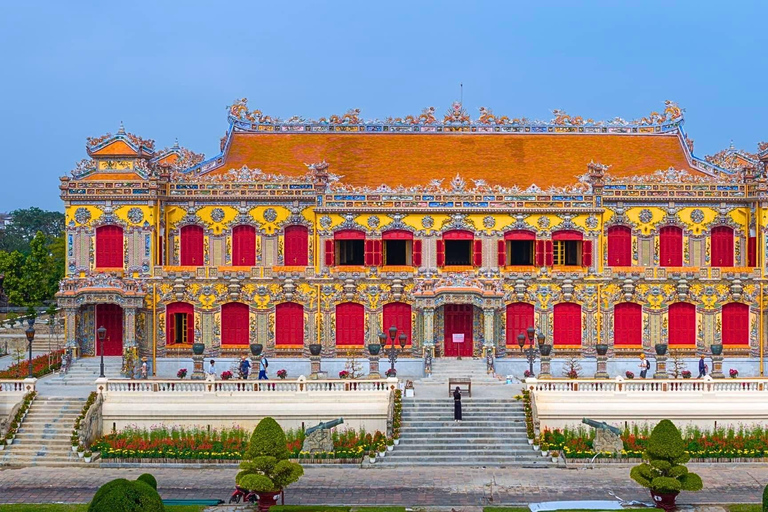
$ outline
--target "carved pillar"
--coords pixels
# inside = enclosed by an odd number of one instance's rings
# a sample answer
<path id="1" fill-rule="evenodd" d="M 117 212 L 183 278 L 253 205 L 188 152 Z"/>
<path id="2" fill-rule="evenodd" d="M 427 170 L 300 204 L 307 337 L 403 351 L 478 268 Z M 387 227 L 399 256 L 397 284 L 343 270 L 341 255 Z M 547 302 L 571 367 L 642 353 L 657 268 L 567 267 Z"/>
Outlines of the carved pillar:
<path id="1" fill-rule="evenodd" d="M 483 308 L 484 341 L 484 350 L 493 349 L 494 343 L 494 326 L 495 310 L 491 308 Z"/>
<path id="2" fill-rule="evenodd" d="M 73 349 L 76 353 L 78 346 L 76 339 L 76 330 L 77 308 L 67 307 L 65 310 L 65 333 L 66 347 L 69 349 Z M 75 353 L 74 356 L 76 357 L 79 355 Z"/>
<path id="3" fill-rule="evenodd" d="M 596 379 L 608 379 L 609 377 L 607 370 L 607 363 L 608 355 L 601 355 L 599 354 L 596 356 L 597 360 L 597 370 L 595 376 Z"/>
<path id="4" fill-rule="evenodd" d="M 205 374 L 203 368 L 204 358 L 203 354 L 198 355 L 193 353 L 193 372 L 190 378 L 193 380 L 201 380 L 205 378 Z"/>
<path id="5" fill-rule="evenodd" d="M 722 370 L 723 360 L 724 359 L 722 355 L 712 355 L 712 362 L 713 368 L 711 373 L 711 377 L 715 379 L 721 379 L 725 377 L 725 376 Z"/>
<path id="6" fill-rule="evenodd" d="M 537 379 L 552 379 L 551 370 L 551 355 L 542 355 L 540 363 L 540 373 Z"/>
<path id="7" fill-rule="evenodd" d="M 123 310 L 123 318 L 124 322 L 123 331 L 123 349 L 135 347 L 136 345 L 136 308 L 130 307 L 125 307 Z"/>
<path id="8" fill-rule="evenodd" d="M 331 329 L 333 321 L 332 312 L 328 310 L 324 310 L 322 313 L 322 336 L 321 340 L 324 348 L 323 350 L 325 355 L 329 357 L 335 357 L 335 337 L 333 334 Z"/>
<path id="9" fill-rule="evenodd" d="M 321 357 L 319 354 L 318 356 L 310 355 L 311 372 L 310 379 L 319 379 L 319 373 L 321 370 Z"/>
<path id="10" fill-rule="evenodd" d="M 369 354 L 369 373 L 368 377 L 374 379 L 382 378 L 379 372 L 379 361 L 380 357 L 378 353 L 376 354 Z"/>
<path id="11" fill-rule="evenodd" d="M 201 322 L 201 338 L 199 341 L 205 344 L 205 354 L 212 354 L 212 351 L 214 343 L 214 333 L 215 319 L 214 312 L 206 310 L 200 312 Z"/>
<path id="12" fill-rule="evenodd" d="M 269 310 L 257 310 L 256 314 L 257 334 L 255 343 L 261 343 L 264 347 L 264 354 L 270 357 L 274 356 L 274 337 L 270 336 L 269 315 Z"/>
<path id="13" fill-rule="evenodd" d="M 433 347 L 435 343 L 434 330 L 434 317 L 435 309 L 432 307 L 426 307 L 422 309 L 423 329 L 423 343 L 425 347 Z"/>

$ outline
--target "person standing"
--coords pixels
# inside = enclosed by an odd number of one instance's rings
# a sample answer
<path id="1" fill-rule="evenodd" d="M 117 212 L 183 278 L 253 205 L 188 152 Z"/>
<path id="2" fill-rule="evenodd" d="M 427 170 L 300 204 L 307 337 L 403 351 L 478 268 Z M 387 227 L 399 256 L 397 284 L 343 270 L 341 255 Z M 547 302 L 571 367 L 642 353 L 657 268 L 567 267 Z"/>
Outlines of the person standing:
<path id="1" fill-rule="evenodd" d="M 266 357 L 262 355 L 260 362 L 258 378 L 258 380 L 268 380 L 267 371 L 268 365 L 268 361 Z"/>
<path id="2" fill-rule="evenodd" d="M 462 418 L 462 412 L 461 395 L 460 388 L 457 386 L 454 391 L 453 395 L 454 401 L 454 422 L 461 422 Z"/>
<path id="3" fill-rule="evenodd" d="M 240 375 L 242 380 L 247 380 L 250 372 L 250 362 L 246 356 L 242 356 L 240 364 Z"/>
<path id="4" fill-rule="evenodd" d="M 702 356 L 701 354 L 698 366 L 699 368 L 699 373 L 698 378 L 703 378 L 707 373 L 707 366 L 705 362 L 705 358 L 703 354 Z"/>
<path id="5" fill-rule="evenodd" d="M 147 357 L 143 357 L 141 361 L 142 361 L 140 369 L 140 378 L 143 379 L 147 379 L 148 377 L 148 368 Z"/>
<path id="6" fill-rule="evenodd" d="M 209 363 L 208 372 L 207 372 L 209 376 L 213 379 L 215 379 L 216 373 L 215 364 L 215 360 L 211 359 Z"/>
<path id="7" fill-rule="evenodd" d="M 644 379 L 647 377 L 647 373 L 650 368 L 650 361 L 645 358 L 645 354 L 641 353 L 640 356 L 640 363 L 639 367 L 641 368 L 640 375 L 640 377 Z"/>

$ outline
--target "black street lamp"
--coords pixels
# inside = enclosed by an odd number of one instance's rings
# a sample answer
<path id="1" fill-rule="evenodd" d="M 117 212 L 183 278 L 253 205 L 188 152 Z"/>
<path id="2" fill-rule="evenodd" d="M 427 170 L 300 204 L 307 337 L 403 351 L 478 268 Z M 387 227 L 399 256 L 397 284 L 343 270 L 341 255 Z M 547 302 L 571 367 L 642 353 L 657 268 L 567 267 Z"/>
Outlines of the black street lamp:
<path id="1" fill-rule="evenodd" d="M 407 335 L 403 332 L 398 336 L 397 334 L 398 330 L 396 326 L 391 326 L 389 329 L 389 337 L 392 343 L 388 351 L 388 355 L 390 363 L 390 368 L 391 372 L 395 372 L 395 363 L 397 360 L 397 351 L 395 343 L 396 339 L 399 340 L 400 347 L 403 351 L 407 342 Z M 378 336 L 383 347 L 386 348 L 387 340 L 386 334 L 382 332 Z"/>
<path id="2" fill-rule="evenodd" d="M 105 327 L 102 326 L 97 329 L 98 338 L 100 343 L 100 378 L 105 378 L 104 361 L 104 353 L 103 355 L 104 350 L 103 346 L 107 331 Z"/>
<path id="3" fill-rule="evenodd" d="M 35 322 L 34 316 L 28 319 L 28 327 L 25 332 L 28 343 L 29 356 L 28 354 L 29 361 L 28 364 L 29 365 L 28 372 L 28 377 L 33 378 L 32 350 L 32 346 L 35 334 L 35 330 L 33 326 Z"/>
<path id="4" fill-rule="evenodd" d="M 534 339 L 538 338 L 539 348 L 544 343 L 545 339 L 544 334 L 540 332 L 536 336 L 536 331 L 534 327 L 528 327 L 525 334 L 521 333 L 517 335 L 518 344 L 522 352 L 525 346 L 526 335 L 529 342 L 529 346 L 526 353 L 529 364 L 529 370 L 530 376 L 534 376 L 533 368 L 533 364 L 536 358 L 536 354 L 534 344 Z"/>

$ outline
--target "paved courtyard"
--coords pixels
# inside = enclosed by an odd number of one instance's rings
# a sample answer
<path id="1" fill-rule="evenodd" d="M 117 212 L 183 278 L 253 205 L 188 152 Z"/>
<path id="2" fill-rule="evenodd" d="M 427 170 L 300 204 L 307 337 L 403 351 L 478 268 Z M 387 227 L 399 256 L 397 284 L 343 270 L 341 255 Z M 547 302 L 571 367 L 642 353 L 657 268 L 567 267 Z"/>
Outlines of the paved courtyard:
<path id="1" fill-rule="evenodd" d="M 609 490 L 625 499 L 649 500 L 648 492 L 629 480 L 629 466 L 606 465 L 591 469 L 460 468 L 432 467 L 373 469 L 330 467 L 309 467 L 301 480 L 286 491 L 285 504 L 302 504 L 355 505 L 378 504 L 413 506 L 467 506 L 489 504 L 515 504 L 546 500 L 579 499 L 610 499 Z M 144 472 L 150 472 L 157 477 L 160 493 L 165 498 L 228 498 L 233 486 L 236 468 L 195 469 L 171 468 L 133 469 L 61 468 L 28 467 L 0 470 L 0 503 L 87 502 L 102 483 L 118 477 L 133 478 Z M 720 465 L 692 464 L 691 468 L 702 476 L 706 488 L 700 493 L 683 493 L 681 503 L 712 503 L 759 502 L 763 487 L 768 481 L 768 464 Z"/>

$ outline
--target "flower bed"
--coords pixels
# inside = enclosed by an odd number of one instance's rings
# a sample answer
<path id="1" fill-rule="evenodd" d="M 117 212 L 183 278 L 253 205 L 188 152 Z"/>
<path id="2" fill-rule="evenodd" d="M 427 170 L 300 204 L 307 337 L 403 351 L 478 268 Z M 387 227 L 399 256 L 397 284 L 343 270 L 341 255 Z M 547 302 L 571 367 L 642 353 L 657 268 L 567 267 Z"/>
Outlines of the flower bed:
<path id="1" fill-rule="evenodd" d="M 35 357 L 32 360 L 33 377 L 38 378 L 53 372 L 61 367 L 64 350 L 60 350 Z M 29 371 L 29 360 L 24 360 L 7 368 L 0 372 L 0 379 L 15 379 L 28 377 Z"/>

